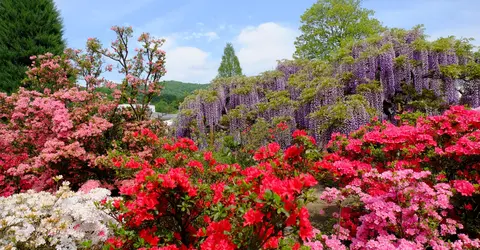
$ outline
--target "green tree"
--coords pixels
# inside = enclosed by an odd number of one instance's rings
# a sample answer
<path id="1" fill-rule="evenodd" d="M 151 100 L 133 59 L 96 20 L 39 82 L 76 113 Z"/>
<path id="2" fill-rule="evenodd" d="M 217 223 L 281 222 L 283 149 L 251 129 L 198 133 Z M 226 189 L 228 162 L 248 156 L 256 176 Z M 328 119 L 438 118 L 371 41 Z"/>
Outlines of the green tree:
<path id="1" fill-rule="evenodd" d="M 385 29 L 378 20 L 371 17 L 374 13 L 374 11 L 362 8 L 361 5 L 361 0 L 319 0 L 301 16 L 301 21 L 302 25 L 300 29 L 302 33 L 295 41 L 296 51 L 294 55 L 295 58 L 312 59 L 328 59 L 329 55 L 339 47 L 343 41 L 362 39 L 372 35 L 379 33 Z"/>
<path id="2" fill-rule="evenodd" d="M 25 77 L 27 66 L 31 64 L 30 56 L 44 54 L 48 52 L 55 54 L 61 54 L 65 48 L 65 42 L 62 37 L 63 33 L 63 25 L 58 11 L 53 0 L 0 0 L 0 91 L 10 93 L 16 91 Z"/>
<path id="3" fill-rule="evenodd" d="M 228 42 L 224 50 L 224 55 L 222 56 L 222 60 L 220 66 L 218 70 L 218 76 L 216 77 L 225 77 L 240 76 L 242 75 L 242 71 L 238 58 L 235 54 L 235 52 L 232 44 Z"/>

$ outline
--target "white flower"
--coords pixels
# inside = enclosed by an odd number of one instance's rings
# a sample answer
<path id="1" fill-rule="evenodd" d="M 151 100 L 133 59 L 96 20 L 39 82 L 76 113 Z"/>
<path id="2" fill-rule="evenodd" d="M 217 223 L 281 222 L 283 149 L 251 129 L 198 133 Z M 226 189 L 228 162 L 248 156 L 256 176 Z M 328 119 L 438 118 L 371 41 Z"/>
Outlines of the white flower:
<path id="1" fill-rule="evenodd" d="M 7 197 L 0 197 L 0 233 L 0 249 L 13 249 L 20 244 L 29 249 L 45 248 L 64 249 L 77 249 L 83 242 L 88 240 L 92 242 L 92 246 L 100 246 L 109 236 L 111 232 L 107 225 L 111 222 L 115 222 L 106 212 L 97 208 L 94 203 L 106 198 L 110 199 L 110 190 L 99 188 L 93 189 L 88 193 L 78 192 L 76 193 L 71 191 L 68 186 L 69 182 L 63 182 L 58 192 L 54 194 L 43 192 L 36 193 L 30 190 L 25 193 L 17 194 Z"/>

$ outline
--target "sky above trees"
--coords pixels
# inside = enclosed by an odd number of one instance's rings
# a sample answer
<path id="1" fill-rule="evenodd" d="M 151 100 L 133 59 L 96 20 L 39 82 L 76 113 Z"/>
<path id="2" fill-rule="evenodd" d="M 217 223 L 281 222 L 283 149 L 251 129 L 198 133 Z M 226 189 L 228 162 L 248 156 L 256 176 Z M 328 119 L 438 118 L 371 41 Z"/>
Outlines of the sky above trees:
<path id="1" fill-rule="evenodd" d="M 88 37 L 97 37 L 105 43 L 112 40 L 114 33 L 108 30 L 113 25 L 131 25 L 136 33 L 147 31 L 153 35 L 167 39 L 164 49 L 167 53 L 167 74 L 163 79 L 202 83 L 207 83 L 216 76 L 221 59 L 225 42 L 232 42 L 245 75 L 253 75 L 274 68 L 278 59 L 291 58 L 295 50 L 294 41 L 299 34 L 300 18 L 304 11 L 313 4 L 316 0 L 261 0 L 226 1 L 222 0 L 180 0 L 176 1 L 156 0 L 87 0 L 81 1 L 55 0 L 64 20 L 65 36 L 69 47 L 82 48 Z M 400 1 L 364 0 L 363 7 L 375 11 L 375 17 L 388 27 L 411 28 L 417 24 L 424 24 L 428 35 L 432 38 L 451 35 L 476 38 L 473 44 L 480 45 L 480 21 L 476 16 L 476 12 L 480 7 L 480 1 L 472 0 L 404 0 Z"/>

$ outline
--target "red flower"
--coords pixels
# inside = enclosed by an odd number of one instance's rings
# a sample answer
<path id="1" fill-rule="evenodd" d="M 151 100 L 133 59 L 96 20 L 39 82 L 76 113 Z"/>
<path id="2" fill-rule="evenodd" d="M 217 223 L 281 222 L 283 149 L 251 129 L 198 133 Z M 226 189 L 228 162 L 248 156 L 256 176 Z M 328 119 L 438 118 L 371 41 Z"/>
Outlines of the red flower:
<path id="1" fill-rule="evenodd" d="M 127 168 L 133 169 L 137 169 L 140 168 L 141 164 L 137 162 L 132 159 L 131 158 L 129 162 L 126 162 L 128 163 L 124 166 Z"/>
<path id="2" fill-rule="evenodd" d="M 309 239 L 314 236 L 313 229 L 309 220 L 309 215 L 308 210 L 304 207 L 302 207 L 300 211 L 299 218 L 299 224 L 300 230 L 299 235 L 301 238 L 301 239 L 305 241 L 305 240 Z"/>
<path id="3" fill-rule="evenodd" d="M 469 204 L 465 204 L 464 207 L 466 210 L 471 211 L 473 209 L 472 204 L 468 203 Z"/>
<path id="4" fill-rule="evenodd" d="M 145 240 L 148 243 L 152 246 L 158 245 L 159 239 L 157 236 L 153 236 L 152 233 L 156 231 L 156 227 L 151 228 L 153 229 L 144 229 L 139 232 L 139 236 Z"/>
<path id="5" fill-rule="evenodd" d="M 163 165 L 167 163 L 165 162 L 167 162 L 165 158 L 159 158 L 155 159 L 155 166 L 158 167 L 162 166 Z"/>
<path id="6" fill-rule="evenodd" d="M 202 173 L 204 170 L 203 166 L 201 162 L 195 160 L 191 160 L 187 165 L 191 167 L 192 167 L 199 169 Z"/>
<path id="7" fill-rule="evenodd" d="M 437 175 L 436 179 L 437 181 L 441 181 L 446 180 L 446 176 L 444 174 L 441 174 Z"/>
<path id="8" fill-rule="evenodd" d="M 176 147 L 173 146 L 167 143 L 166 143 L 163 145 L 163 149 L 171 152 L 172 151 L 176 150 Z"/>
<path id="9" fill-rule="evenodd" d="M 263 160 L 267 158 L 266 153 L 266 148 L 264 147 L 259 148 L 255 153 L 253 157 L 255 159 L 253 160 L 259 161 Z"/>
<path id="10" fill-rule="evenodd" d="M 215 233 L 224 234 L 225 230 L 226 232 L 230 232 L 231 228 L 231 225 L 229 221 L 225 219 L 217 222 L 213 222 L 208 226 L 207 230 L 207 234 L 211 234 Z"/>
<path id="11" fill-rule="evenodd" d="M 312 136 L 308 136 L 308 140 L 314 145 L 316 145 L 316 141 Z"/>
<path id="12" fill-rule="evenodd" d="M 454 184 L 453 185 L 456 190 L 464 196 L 472 196 L 472 195 L 475 191 L 475 187 L 469 182 L 464 180 L 453 180 Z"/>
<path id="13" fill-rule="evenodd" d="M 263 217 L 263 213 L 262 212 L 251 209 L 245 213 L 243 217 L 245 219 L 244 226 L 252 225 L 256 223 L 262 222 Z"/>
<path id="14" fill-rule="evenodd" d="M 298 242 L 296 242 L 293 247 L 292 250 L 299 250 L 301 246 L 300 245 Z"/>
<path id="15" fill-rule="evenodd" d="M 273 237 L 269 239 L 265 245 L 264 244 L 265 249 L 278 249 L 279 245 L 278 246 L 279 240 L 280 237 Z"/>
<path id="16" fill-rule="evenodd" d="M 276 127 L 281 130 L 284 131 L 284 130 L 288 129 L 288 125 L 284 122 L 279 122 L 281 123 L 278 123 Z"/>
<path id="17" fill-rule="evenodd" d="M 275 155 L 280 149 L 281 148 L 279 144 L 275 142 L 268 144 L 268 156 L 271 157 L 275 156 Z"/>
<path id="18" fill-rule="evenodd" d="M 295 130 L 292 135 L 294 139 L 295 138 L 300 137 L 307 136 L 307 135 L 306 131 L 302 130 Z"/>
<path id="19" fill-rule="evenodd" d="M 318 183 L 312 175 L 308 174 L 301 174 L 300 177 L 301 178 L 303 183 L 305 187 L 312 187 L 316 185 Z"/>
<path id="20" fill-rule="evenodd" d="M 211 151 L 208 151 L 204 153 L 204 160 L 208 162 L 210 166 L 211 165 L 213 165 L 217 162 L 216 161 L 213 157 L 213 155 Z"/>
<path id="21" fill-rule="evenodd" d="M 109 249 L 112 250 L 116 248 L 121 248 L 123 245 L 123 243 L 121 239 L 117 238 L 110 238 L 106 240 L 106 244 L 111 246 L 110 247 Z"/>
<path id="22" fill-rule="evenodd" d="M 297 145 L 293 145 L 288 148 L 287 149 L 284 154 L 284 159 L 286 160 L 290 159 L 294 161 L 301 160 L 301 158 L 300 156 L 303 150 L 303 147 L 298 147 Z"/>
<path id="23" fill-rule="evenodd" d="M 155 247 L 149 249 L 151 250 L 178 250 L 180 249 L 176 246 L 174 245 L 170 245 L 169 246 L 159 247 Z"/>
<path id="24" fill-rule="evenodd" d="M 221 199 L 222 197 L 225 184 L 224 182 L 219 182 L 221 183 L 216 183 L 211 185 L 211 190 L 215 191 L 214 192 L 213 202 L 216 203 L 218 203 Z"/>
<path id="25" fill-rule="evenodd" d="M 116 209 L 120 209 L 122 201 L 118 199 L 116 199 L 115 201 L 114 199 L 113 205 L 115 208 Z"/>

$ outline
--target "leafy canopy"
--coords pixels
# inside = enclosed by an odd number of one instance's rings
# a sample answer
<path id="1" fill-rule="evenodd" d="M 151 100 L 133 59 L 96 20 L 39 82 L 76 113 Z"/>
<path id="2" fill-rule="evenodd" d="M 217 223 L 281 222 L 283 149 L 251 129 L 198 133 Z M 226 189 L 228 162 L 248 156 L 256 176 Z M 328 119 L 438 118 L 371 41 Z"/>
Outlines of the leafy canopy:
<path id="1" fill-rule="evenodd" d="M 222 56 L 222 60 L 220 66 L 218 70 L 218 76 L 216 77 L 225 77 L 240 76 L 242 75 L 242 71 L 238 58 L 235 54 L 235 52 L 232 44 L 228 42 L 224 50 L 224 55 Z"/>
<path id="2" fill-rule="evenodd" d="M 370 17 L 375 13 L 371 10 L 361 8 L 361 0 L 319 0 L 301 16 L 301 21 L 302 25 L 300 28 L 302 34 L 295 41 L 296 50 L 294 56 L 295 58 L 312 59 L 328 59 L 330 53 L 338 48 L 343 42 L 362 39 L 378 33 L 385 29 L 377 19 Z"/>

